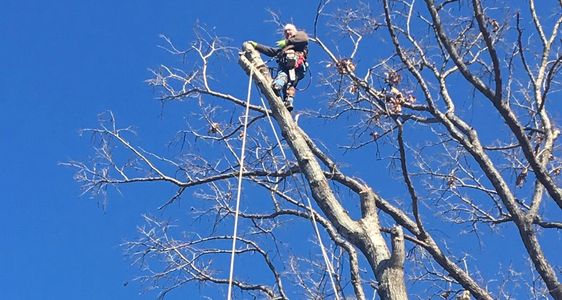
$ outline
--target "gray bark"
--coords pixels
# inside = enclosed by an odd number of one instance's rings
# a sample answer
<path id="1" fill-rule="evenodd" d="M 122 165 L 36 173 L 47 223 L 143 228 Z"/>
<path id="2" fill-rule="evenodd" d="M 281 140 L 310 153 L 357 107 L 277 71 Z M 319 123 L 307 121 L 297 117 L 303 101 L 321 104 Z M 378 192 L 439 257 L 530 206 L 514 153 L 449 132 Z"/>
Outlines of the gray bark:
<path id="1" fill-rule="evenodd" d="M 401 228 L 394 230 L 392 244 L 392 254 L 381 233 L 376 207 L 375 198 L 372 191 L 368 190 L 360 192 L 363 215 L 360 220 L 353 220 L 337 200 L 317 159 L 291 115 L 285 108 L 280 98 L 276 96 L 271 88 L 271 76 L 268 71 L 258 53 L 248 42 L 243 45 L 244 51 L 241 53 L 239 63 L 247 74 L 252 74 L 254 80 L 269 103 L 273 116 L 280 127 L 283 136 L 287 142 L 298 162 L 301 170 L 305 176 L 313 197 L 319 207 L 341 235 L 360 250 L 366 257 L 374 274 L 379 283 L 377 292 L 382 299 L 407 299 L 404 277 L 404 241 Z"/>

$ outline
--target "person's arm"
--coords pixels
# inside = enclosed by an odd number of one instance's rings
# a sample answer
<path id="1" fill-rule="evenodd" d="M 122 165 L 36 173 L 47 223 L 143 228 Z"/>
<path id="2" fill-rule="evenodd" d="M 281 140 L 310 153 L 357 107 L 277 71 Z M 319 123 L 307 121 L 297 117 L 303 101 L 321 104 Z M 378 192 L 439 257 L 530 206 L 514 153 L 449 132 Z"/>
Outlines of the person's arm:
<path id="1" fill-rule="evenodd" d="M 280 51 L 282 49 L 270 47 L 264 45 L 258 44 L 255 47 L 255 49 L 261 53 L 262 53 L 267 56 L 272 57 L 277 56 Z"/>

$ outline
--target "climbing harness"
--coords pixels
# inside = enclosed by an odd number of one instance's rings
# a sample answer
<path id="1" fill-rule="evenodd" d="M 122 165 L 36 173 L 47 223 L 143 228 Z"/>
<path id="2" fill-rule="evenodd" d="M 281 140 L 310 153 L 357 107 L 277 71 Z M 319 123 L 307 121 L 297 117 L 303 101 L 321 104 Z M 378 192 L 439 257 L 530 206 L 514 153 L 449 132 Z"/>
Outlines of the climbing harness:
<path id="1" fill-rule="evenodd" d="M 232 300 L 232 292 L 234 268 L 234 263 L 236 251 L 236 244 L 238 228 L 238 220 L 239 216 L 242 182 L 244 166 L 246 140 L 250 102 L 253 72 L 253 68 L 250 68 L 250 72 L 246 105 L 244 119 L 241 154 L 239 159 L 240 167 L 238 178 L 237 192 L 233 233 L 229 275 L 227 300 Z M 329 259 L 328 254 L 323 243 L 317 223 L 317 220 L 309 197 L 302 195 L 297 183 L 297 191 L 301 197 L 307 199 L 311 222 L 312 222 L 316 235 L 328 273 L 334 294 L 337 300 L 340 299 L 338 290 L 335 282 L 334 275 L 335 273 L 333 265 Z M 267 108 L 262 97 L 260 97 L 262 103 L 271 127 L 285 162 L 288 164 L 288 160 Z"/>
<path id="2" fill-rule="evenodd" d="M 297 91 L 301 92 L 306 90 L 310 87 L 312 80 L 312 74 L 310 70 L 310 66 L 308 62 L 305 59 L 300 65 L 299 63 L 299 67 L 302 66 L 303 70 L 303 76 L 301 80 L 305 77 L 308 72 L 309 78 L 309 80 L 306 86 L 302 89 L 295 87 L 296 91 Z M 288 84 L 293 84 L 294 81 L 295 83 L 296 77 L 296 68 L 292 68 L 294 69 L 290 69 L 288 73 L 289 77 Z M 281 69 L 278 64 L 276 67 L 268 67 L 268 70 L 269 68 L 271 74 L 278 74 Z M 274 57 L 265 62 L 266 65 L 274 59 L 276 58 Z"/>
<path id="3" fill-rule="evenodd" d="M 297 80 L 296 73 L 296 69 L 297 69 L 305 64 L 305 56 L 303 52 L 296 51 L 291 49 L 284 51 L 282 56 L 280 62 L 288 71 L 289 78 L 289 82 L 293 82 Z M 304 71 L 306 72 L 306 68 Z"/>

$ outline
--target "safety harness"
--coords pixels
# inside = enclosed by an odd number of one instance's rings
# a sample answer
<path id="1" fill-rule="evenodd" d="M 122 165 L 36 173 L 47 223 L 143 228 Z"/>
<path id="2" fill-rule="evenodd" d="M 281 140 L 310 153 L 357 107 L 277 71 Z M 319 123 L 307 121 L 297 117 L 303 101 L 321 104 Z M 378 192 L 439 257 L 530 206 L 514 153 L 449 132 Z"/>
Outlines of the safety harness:
<path id="1" fill-rule="evenodd" d="M 284 69 L 288 70 L 289 80 L 291 82 L 296 82 L 296 74 L 295 69 L 296 69 L 302 66 L 306 73 L 306 53 L 302 51 L 296 51 L 292 49 L 288 49 L 283 51 L 281 56 L 278 61 L 282 65 Z"/>

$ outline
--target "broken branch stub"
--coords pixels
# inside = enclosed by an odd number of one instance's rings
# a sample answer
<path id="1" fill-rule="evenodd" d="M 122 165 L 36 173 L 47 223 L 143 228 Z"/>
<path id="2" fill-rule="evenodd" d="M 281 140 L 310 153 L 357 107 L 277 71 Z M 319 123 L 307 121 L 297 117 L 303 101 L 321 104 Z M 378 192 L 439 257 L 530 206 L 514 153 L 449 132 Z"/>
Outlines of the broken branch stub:
<path id="1" fill-rule="evenodd" d="M 267 66 L 261 58 L 259 54 L 252 45 L 252 44 L 248 42 L 244 42 L 242 46 L 243 50 L 242 55 L 247 58 L 249 62 L 252 62 L 259 72 L 264 76 L 268 83 L 272 81 L 272 79 L 271 75 Z"/>

